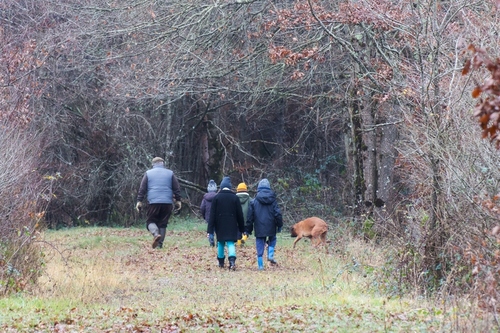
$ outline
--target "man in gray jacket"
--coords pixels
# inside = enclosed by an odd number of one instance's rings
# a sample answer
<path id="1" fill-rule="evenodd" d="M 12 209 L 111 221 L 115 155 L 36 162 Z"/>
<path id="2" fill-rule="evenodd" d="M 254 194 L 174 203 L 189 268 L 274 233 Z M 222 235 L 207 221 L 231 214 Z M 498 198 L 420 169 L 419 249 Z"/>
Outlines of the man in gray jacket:
<path id="1" fill-rule="evenodd" d="M 152 245 L 153 248 L 162 248 L 168 222 L 173 210 L 174 204 L 177 211 L 181 209 L 181 199 L 179 183 L 172 170 L 167 169 L 164 165 L 164 160 L 158 156 L 152 159 L 152 168 L 145 173 L 142 179 L 137 197 L 136 209 L 139 213 L 142 207 L 142 202 L 147 195 L 148 203 L 146 227 L 150 231 L 154 238 Z"/>

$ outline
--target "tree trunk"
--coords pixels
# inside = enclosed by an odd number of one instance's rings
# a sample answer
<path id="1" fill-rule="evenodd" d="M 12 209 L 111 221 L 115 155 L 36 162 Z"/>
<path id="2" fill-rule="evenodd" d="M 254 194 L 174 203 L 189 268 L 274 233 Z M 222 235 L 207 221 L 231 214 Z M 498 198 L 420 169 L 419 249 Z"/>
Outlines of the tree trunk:
<path id="1" fill-rule="evenodd" d="M 205 115 L 203 122 L 203 128 L 202 128 L 200 141 L 202 157 L 202 164 L 204 179 L 209 179 L 210 177 L 209 161 L 210 157 L 209 151 L 208 132 L 209 131 L 208 124 L 209 124 L 207 116 Z"/>
<path id="2" fill-rule="evenodd" d="M 365 185 L 362 150 L 364 149 L 361 125 L 361 119 L 357 101 L 354 101 L 347 107 L 349 116 L 349 130 L 347 134 L 346 142 L 347 154 L 346 152 L 348 166 L 351 170 L 352 178 L 352 187 L 354 192 L 353 205 L 353 214 L 358 217 L 363 211 L 363 206 L 365 189 Z"/>
<path id="3" fill-rule="evenodd" d="M 360 113 L 363 129 L 361 137 L 365 147 L 363 152 L 364 180 L 365 184 L 364 201 L 367 217 L 368 218 L 373 218 L 373 210 L 374 204 L 377 198 L 378 182 L 378 177 L 377 154 L 378 150 L 377 143 L 377 129 L 375 125 L 375 120 L 376 104 L 374 105 L 369 95 L 370 100 L 365 101 L 365 105 Z"/>

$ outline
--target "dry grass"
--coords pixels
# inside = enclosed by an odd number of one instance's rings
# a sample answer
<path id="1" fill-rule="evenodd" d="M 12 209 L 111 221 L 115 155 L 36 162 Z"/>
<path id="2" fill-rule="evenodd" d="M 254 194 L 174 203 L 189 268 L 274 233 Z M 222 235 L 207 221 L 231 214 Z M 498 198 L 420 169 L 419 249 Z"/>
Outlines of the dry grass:
<path id="1" fill-rule="evenodd" d="M 0 324 L 0 328 L 9 332 L 36 331 L 55 331 L 54 326 L 69 331 L 122 332 L 291 332 L 298 331 L 347 332 L 395 332 L 428 331 L 438 332 L 461 331 L 461 327 L 472 328 L 455 307 L 444 310 L 443 306 L 420 299 L 389 297 L 380 286 L 385 255 L 378 247 L 351 239 L 346 239 L 331 248 L 330 254 L 318 253 L 306 241 L 298 243 L 296 251 L 291 250 L 292 238 L 284 234 L 279 235 L 276 258 L 280 262 L 277 267 L 266 266 L 264 271 L 257 271 L 253 236 L 243 247 L 237 249 L 237 270 L 233 272 L 218 269 L 215 249 L 209 247 L 205 235 L 203 222 L 178 220 L 169 227 L 164 250 L 150 249 L 151 237 L 144 228 L 119 229 L 103 228 L 72 229 L 46 232 L 45 239 L 46 270 L 33 294 L 10 298 L 8 304 L 0 301 L 0 308 L 9 309 Z M 474 319 L 475 331 L 480 332 L 484 327 L 491 329 L 491 322 Z"/>

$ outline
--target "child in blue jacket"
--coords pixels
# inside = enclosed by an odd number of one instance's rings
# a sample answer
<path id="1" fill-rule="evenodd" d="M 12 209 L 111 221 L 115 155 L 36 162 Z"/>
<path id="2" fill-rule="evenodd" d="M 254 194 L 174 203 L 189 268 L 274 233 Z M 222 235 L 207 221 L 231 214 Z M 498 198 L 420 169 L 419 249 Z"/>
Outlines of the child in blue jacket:
<path id="1" fill-rule="evenodd" d="M 275 247 L 277 242 L 276 233 L 281 231 L 283 224 L 282 215 L 280 209 L 277 204 L 275 192 L 271 190 L 269 181 L 264 178 L 258 184 L 256 197 L 250 202 L 247 219 L 245 227 L 245 233 L 250 234 L 254 231 L 256 240 L 257 260 L 259 270 L 264 270 L 263 256 L 266 243 L 268 243 L 268 261 L 273 265 L 277 264 L 274 258 Z"/>

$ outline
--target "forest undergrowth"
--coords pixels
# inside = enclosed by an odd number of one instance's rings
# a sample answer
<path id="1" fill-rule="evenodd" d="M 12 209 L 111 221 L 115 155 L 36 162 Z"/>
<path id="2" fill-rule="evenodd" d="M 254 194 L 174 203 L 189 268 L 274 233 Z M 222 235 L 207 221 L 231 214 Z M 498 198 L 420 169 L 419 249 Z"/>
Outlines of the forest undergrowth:
<path id="1" fill-rule="evenodd" d="M 398 289 L 397 282 L 388 277 L 386 263 L 392 248 L 356 239 L 338 227 L 330 229 L 328 253 L 313 248 L 307 239 L 298 243 L 296 249 L 292 249 L 292 239 L 286 231 L 278 235 L 276 254 L 277 266 L 266 265 L 263 271 L 257 270 L 253 235 L 242 247 L 237 248 L 237 271 L 217 268 L 216 250 L 208 245 L 203 221 L 175 217 L 169 226 L 163 249 L 151 249 L 151 237 L 144 227 L 122 228 L 89 227 L 45 231 L 39 238 L 45 264 L 44 273 L 33 288 L 0 300 L 0 331 L 5 332 L 311 332 L 486 332 L 499 331 L 493 319 L 478 310 L 470 300 L 461 298 L 427 299 L 409 292 L 393 292 Z"/>

